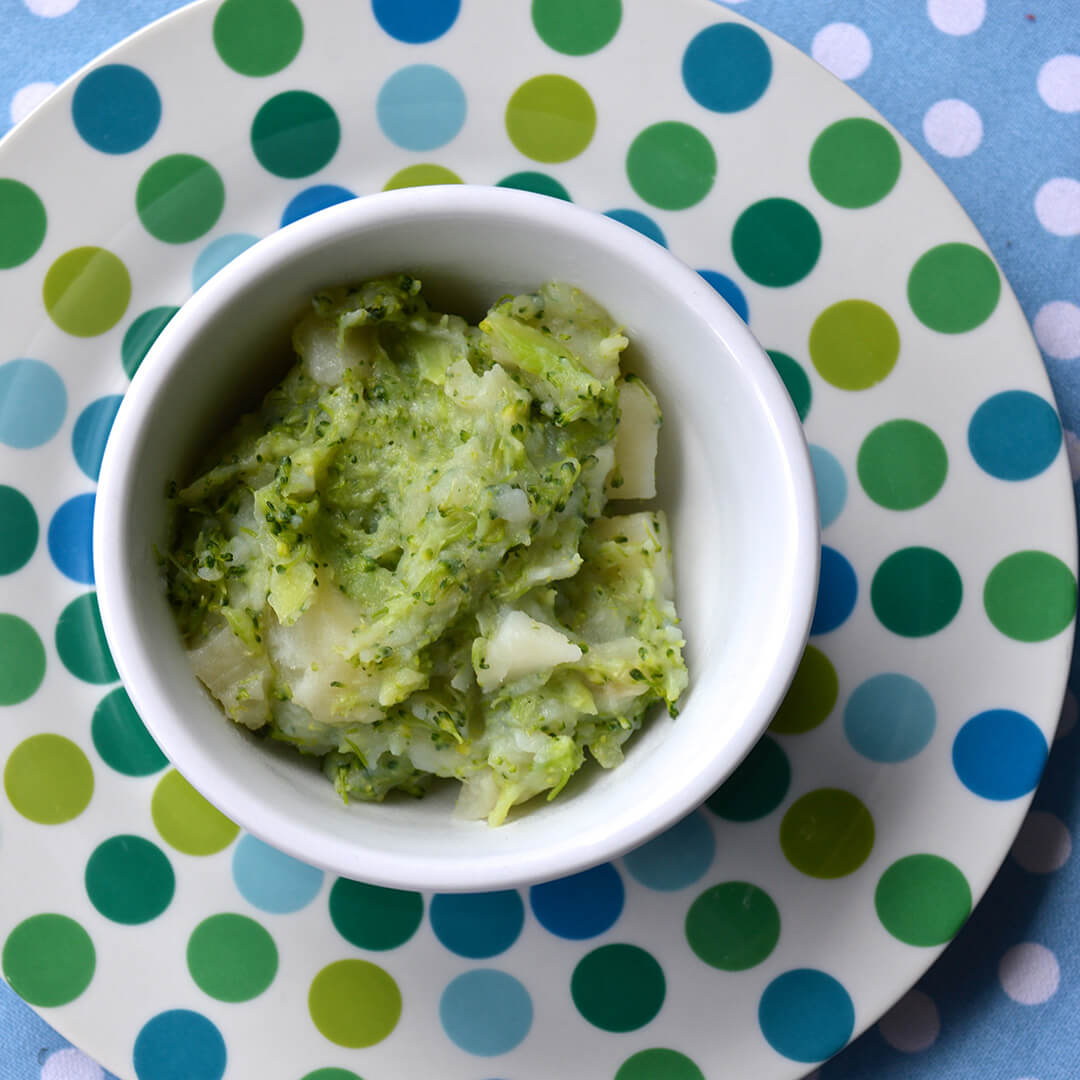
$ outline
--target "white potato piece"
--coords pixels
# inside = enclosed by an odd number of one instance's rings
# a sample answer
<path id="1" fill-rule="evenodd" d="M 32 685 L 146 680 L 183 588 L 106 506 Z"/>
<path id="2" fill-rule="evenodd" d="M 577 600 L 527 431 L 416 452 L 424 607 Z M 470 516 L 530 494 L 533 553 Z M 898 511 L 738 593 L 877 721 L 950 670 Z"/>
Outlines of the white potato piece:
<path id="1" fill-rule="evenodd" d="M 240 639 L 234 635 L 228 625 L 223 624 L 210 633 L 202 643 L 189 651 L 189 657 L 195 674 L 222 706 L 231 719 L 255 731 L 268 721 L 267 691 L 272 671 L 264 653 L 250 653 Z"/>
<path id="2" fill-rule="evenodd" d="M 560 664 L 579 660 L 582 655 L 581 649 L 556 629 L 536 620 L 519 610 L 509 610 L 501 619 L 483 651 L 483 659 L 487 666 L 477 669 L 477 680 L 481 688 L 486 691 L 505 682 L 554 667 Z"/>
<path id="3" fill-rule="evenodd" d="M 615 469 L 608 483 L 607 492 L 610 497 L 624 499 L 652 498 L 656 495 L 655 470 L 661 415 L 656 399 L 641 380 L 632 378 L 619 382 L 619 415 L 615 439 Z M 618 478 L 623 482 L 614 488 L 612 482 Z"/>

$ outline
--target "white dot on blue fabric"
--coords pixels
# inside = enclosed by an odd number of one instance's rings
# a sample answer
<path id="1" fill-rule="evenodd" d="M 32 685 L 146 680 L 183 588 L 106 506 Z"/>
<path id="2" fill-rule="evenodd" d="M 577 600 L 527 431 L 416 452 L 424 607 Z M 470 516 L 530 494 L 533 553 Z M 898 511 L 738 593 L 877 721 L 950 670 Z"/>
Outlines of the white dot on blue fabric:
<path id="1" fill-rule="evenodd" d="M 530 887 L 530 904 L 535 915 L 543 927 L 557 936 L 574 940 L 581 940 L 595 936 L 609 929 L 617 920 L 622 911 L 625 895 L 622 880 L 613 865 L 606 863 L 574 875 Z"/>
<path id="2" fill-rule="evenodd" d="M 67 407 L 67 396 L 63 380 L 51 366 L 38 360 L 21 358 L 0 365 L 0 442 L 17 449 L 30 449 L 46 443 L 57 433 L 63 421 Z"/>
<path id="3" fill-rule="evenodd" d="M 1055 409 L 1043 398 L 1027 391 L 1013 390 L 996 394 L 978 407 L 968 427 L 968 447 L 979 466 L 992 476 L 1009 481 L 1026 480 L 1044 471 L 1056 458 L 1062 442 L 1062 432 Z"/>
<path id="4" fill-rule="evenodd" d="M 466 98 L 460 83 L 445 69 L 431 64 L 417 64 L 396 71 L 383 85 L 376 100 L 376 112 L 379 125 L 388 139 L 405 150 L 426 151 L 444 146 L 458 134 L 465 122 Z"/>
<path id="5" fill-rule="evenodd" d="M 357 196 L 352 190 L 336 185 L 316 185 L 302 191 L 290 200 L 283 212 L 280 224 L 284 227 L 321 210 L 353 199 Z"/>
<path id="6" fill-rule="evenodd" d="M 227 1059 L 225 1042 L 218 1028 L 201 1013 L 183 1009 L 175 1009 L 157 1015 L 144 1025 L 134 1043 L 133 1063 L 138 1080 L 220 1080 L 224 1073 Z"/>
<path id="7" fill-rule="evenodd" d="M 87 144 L 104 153 L 124 155 L 145 145 L 155 133 L 160 121 L 162 109 L 160 96 L 152 80 L 140 70 L 125 64 L 110 64 L 94 69 L 81 80 L 72 99 L 72 119 L 79 134 Z"/>
<path id="8" fill-rule="evenodd" d="M 856 574 L 851 564 L 841 553 L 827 545 L 823 545 L 816 603 L 811 628 L 811 635 L 827 633 L 837 628 L 849 617 L 855 606 L 858 588 Z"/>
<path id="9" fill-rule="evenodd" d="M 519 935 L 524 922 L 524 904 L 517 890 L 464 894 L 437 894 L 432 899 L 429 912 L 432 927 L 438 939 L 446 948 L 459 955 L 475 959 L 492 957 L 504 951 L 512 945 Z"/>
<path id="10" fill-rule="evenodd" d="M 744 322 L 749 322 L 749 308 L 745 295 L 737 284 L 729 277 L 716 271 L 705 269 L 697 271 L 727 302 L 736 312 Z"/>
<path id="11" fill-rule="evenodd" d="M 997 801 L 1012 800 L 1029 794 L 1037 785 L 1047 758 L 1048 750 L 1046 740 L 1039 728 L 1026 716 L 1009 708 L 983 711 L 966 722 L 957 735 L 953 745 L 952 758 L 957 776 L 968 789 L 981 797 Z"/>
<path id="12" fill-rule="evenodd" d="M 918 681 L 900 673 L 885 673 L 871 677 L 858 686 L 852 694 L 845 708 L 844 729 L 849 742 L 857 752 L 871 760 L 884 763 L 894 763 L 906 760 L 918 754 L 930 741 L 936 727 L 936 708 L 930 695 Z"/>
<path id="13" fill-rule="evenodd" d="M 55 512 L 48 527 L 47 544 L 50 555 L 58 570 L 67 577 L 81 584 L 94 584 L 94 576 L 92 550 L 92 528 L 95 498 L 91 492 L 68 499 Z"/>
<path id="14" fill-rule="evenodd" d="M 753 105 L 765 92 L 772 75 L 772 58 L 765 41 L 750 28 L 734 23 L 722 23 L 704 29 L 692 39 L 683 56 L 682 75 L 687 90 L 698 104 L 714 112 L 729 113 L 741 111 Z"/>
<path id="15" fill-rule="evenodd" d="M 833 977 L 815 969 L 796 969 L 778 976 L 767 987 L 759 1003 L 759 1023 L 763 1034 L 773 1049 L 789 1059 L 805 1063 L 821 1061 L 835 1054 L 846 1044 L 854 1029 L 854 1011 L 851 999 L 844 987 Z"/>
<path id="16" fill-rule="evenodd" d="M 75 459 L 81 470 L 92 480 L 97 481 L 107 438 L 122 400 L 120 395 L 110 395 L 91 402 L 81 413 L 75 423 L 72 436 L 72 448 Z"/>
<path id="17" fill-rule="evenodd" d="M 295 859 L 265 844 L 251 835 L 244 835 L 235 850 L 232 862 L 232 874 L 238 890 L 252 905 L 267 913 L 284 914 L 299 911 L 310 903 L 318 893 L 324 878 L 323 871 Z"/>
<path id="18" fill-rule="evenodd" d="M 413 44 L 425 43 L 434 40 L 447 32 L 457 18 L 460 8 L 460 0 L 373 0 L 372 6 L 377 22 L 386 33 L 403 42 Z"/>
<path id="19" fill-rule="evenodd" d="M 638 232 L 662 246 L 667 247 L 667 240 L 660 226 L 649 216 L 639 211 L 625 208 L 617 208 L 605 212 L 605 216 L 617 221 Z"/>
<path id="20" fill-rule="evenodd" d="M 660 891 L 675 891 L 695 883 L 707 872 L 715 854 L 715 837 L 709 824 L 700 812 L 695 812 L 624 857 L 625 867 L 637 881 L 649 888 Z"/>
<path id="21" fill-rule="evenodd" d="M 196 291 L 215 274 L 237 256 L 257 242 L 258 237 L 244 233 L 225 234 L 215 239 L 202 250 L 196 259 L 192 273 L 192 290 Z"/>
<path id="22" fill-rule="evenodd" d="M 464 973 L 449 983 L 441 996 L 439 1008 L 440 1021 L 448 1037 L 461 1049 L 478 1056 L 493 1056 L 509 1052 L 519 1045 L 528 1034 L 533 1018 L 532 1001 L 525 987 L 510 974 L 490 969 L 479 969 Z"/>
<path id="23" fill-rule="evenodd" d="M 809 449 L 815 482 L 822 528 L 826 528 L 837 519 L 845 506 L 847 495 L 847 481 L 843 468 L 835 457 L 821 446 L 811 445 Z"/>

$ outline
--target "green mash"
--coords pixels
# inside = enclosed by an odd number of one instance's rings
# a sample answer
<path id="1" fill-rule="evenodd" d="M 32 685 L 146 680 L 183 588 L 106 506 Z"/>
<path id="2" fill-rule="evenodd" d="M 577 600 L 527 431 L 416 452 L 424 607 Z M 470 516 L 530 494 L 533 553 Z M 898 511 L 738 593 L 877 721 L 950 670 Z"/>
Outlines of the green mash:
<path id="1" fill-rule="evenodd" d="M 298 361 L 281 383 L 215 447 L 195 480 L 175 492 L 176 531 L 164 562 L 168 593 L 197 675 L 233 721 L 319 757 L 342 798 L 381 800 L 394 789 L 420 796 L 438 776 L 462 782 L 458 811 L 499 825 L 512 807 L 544 791 L 554 798 L 590 754 L 604 768 L 614 767 L 652 702 L 664 701 L 671 713 L 688 682 L 672 591 L 668 527 L 661 511 L 605 514 L 608 498 L 651 498 L 660 410 L 646 384 L 618 367 L 627 340 L 605 311 L 577 289 L 558 282 L 496 304 L 478 327 L 430 309 L 415 278 L 403 274 L 318 294 L 292 337 Z"/>

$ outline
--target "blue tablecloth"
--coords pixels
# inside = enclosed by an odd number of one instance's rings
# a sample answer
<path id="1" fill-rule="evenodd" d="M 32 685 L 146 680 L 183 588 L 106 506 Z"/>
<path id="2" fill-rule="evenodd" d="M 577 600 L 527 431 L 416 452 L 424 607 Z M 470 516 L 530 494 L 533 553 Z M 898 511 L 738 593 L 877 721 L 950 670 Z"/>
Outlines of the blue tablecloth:
<path id="1" fill-rule="evenodd" d="M 1080 249 L 1080 5 L 1074 0 L 911 0 L 743 0 L 736 9 L 810 53 L 875 105 L 924 154 L 975 220 L 1011 282 L 1039 342 L 1062 412 L 1074 481 L 1080 476 Z M 1080 734 L 1075 729 L 1080 672 L 1075 664 L 1062 725 L 1031 814 L 1011 855 L 966 928 L 924 979 L 884 1020 L 820 1071 L 820 1080 L 873 1077 L 877 1080 L 1076 1080 L 1080 1073 L 1080 931 L 1071 901 L 1080 896 L 1080 857 L 1069 857 L 1080 820 Z M 178 6 L 181 0 L 0 0 L 0 135 L 38 103 L 53 87 L 107 47 Z M 100 1080 L 108 1074 L 60 1037 L 0 982 L 0 1080 Z"/>

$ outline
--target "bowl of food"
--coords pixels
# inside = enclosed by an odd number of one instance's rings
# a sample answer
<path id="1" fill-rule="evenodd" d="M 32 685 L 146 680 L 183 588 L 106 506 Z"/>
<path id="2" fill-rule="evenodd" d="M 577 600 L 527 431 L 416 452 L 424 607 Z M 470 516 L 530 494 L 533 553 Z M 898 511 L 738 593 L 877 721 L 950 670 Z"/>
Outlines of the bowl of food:
<path id="1" fill-rule="evenodd" d="M 751 750 L 783 697 L 805 644 L 816 591 L 819 533 L 811 466 L 797 416 L 770 362 L 741 320 L 705 281 L 656 244 L 608 218 L 547 197 L 494 188 L 443 187 L 388 192 L 333 207 L 267 237 L 218 273 L 170 321 L 134 378 L 114 423 L 101 470 L 94 526 L 94 571 L 107 641 L 131 699 L 158 744 L 192 785 L 235 822 L 281 850 L 344 876 L 400 888 L 483 890 L 548 879 L 609 859 L 650 838 L 702 802 Z"/>

